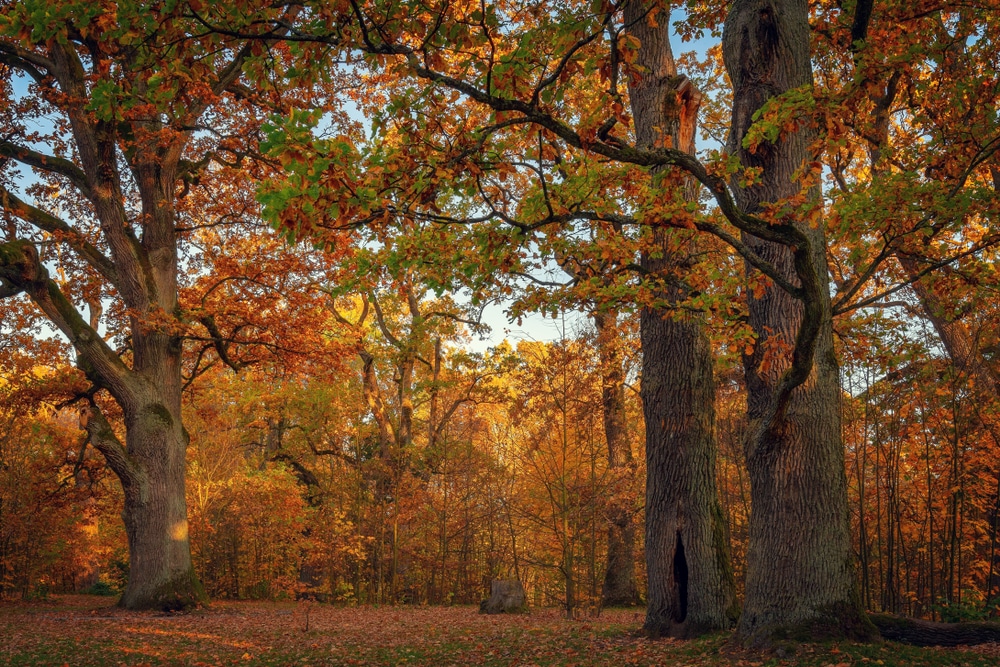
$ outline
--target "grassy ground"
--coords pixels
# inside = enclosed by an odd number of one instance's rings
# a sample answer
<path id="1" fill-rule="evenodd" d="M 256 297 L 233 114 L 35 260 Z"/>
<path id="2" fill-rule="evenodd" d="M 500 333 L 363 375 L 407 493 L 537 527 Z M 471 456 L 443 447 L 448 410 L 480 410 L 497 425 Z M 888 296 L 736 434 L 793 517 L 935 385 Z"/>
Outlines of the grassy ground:
<path id="1" fill-rule="evenodd" d="M 211 665 L 278 666 L 419 665 L 441 667 L 449 665 L 594 666 L 640 665 L 764 667 L 791 665 L 825 667 L 876 665 L 996 667 L 1000 662 L 1000 646 L 983 646 L 970 650 L 918 649 L 891 644 L 868 645 L 840 644 L 798 645 L 791 657 L 739 650 L 723 635 L 687 642 L 643 639 L 634 635 L 642 620 L 638 611 L 605 611 L 599 618 L 565 621 L 556 610 L 536 610 L 529 615 L 486 617 L 469 607 L 340 608 L 306 603 L 214 603 L 211 608 L 181 615 L 125 612 L 112 607 L 108 598 L 66 595 L 47 602 L 0 606 L 0 665 L 109 666 L 183 665 L 204 667 Z"/>

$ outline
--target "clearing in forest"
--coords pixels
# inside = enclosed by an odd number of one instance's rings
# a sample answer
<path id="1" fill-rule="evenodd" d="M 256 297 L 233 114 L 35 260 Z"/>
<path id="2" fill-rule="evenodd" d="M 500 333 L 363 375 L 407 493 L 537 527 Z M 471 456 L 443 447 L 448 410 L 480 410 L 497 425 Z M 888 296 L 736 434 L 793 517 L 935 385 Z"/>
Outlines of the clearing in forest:
<path id="1" fill-rule="evenodd" d="M 970 650 L 918 649 L 892 644 L 857 645 L 849 643 L 795 646 L 793 655 L 742 651 L 732 645 L 725 634 L 687 642 L 672 640 L 651 641 L 636 635 L 644 616 L 637 610 L 607 610 L 596 618 L 568 621 L 555 609 L 535 610 L 526 615 L 482 616 L 472 607 L 340 607 L 302 603 L 216 602 L 209 608 L 186 614 L 127 612 L 108 606 L 111 599 L 85 596 L 61 596 L 45 602 L 0 606 L 0 664 L 10 667 L 32 665 L 131 666 L 287 665 L 304 666 L 393 665 L 459 666 L 474 665 L 570 666 L 599 665 L 741 666 L 754 667 L 789 665 L 844 667 L 851 665 L 904 665 L 992 667 L 1000 660 L 1000 646 L 983 646 Z"/>

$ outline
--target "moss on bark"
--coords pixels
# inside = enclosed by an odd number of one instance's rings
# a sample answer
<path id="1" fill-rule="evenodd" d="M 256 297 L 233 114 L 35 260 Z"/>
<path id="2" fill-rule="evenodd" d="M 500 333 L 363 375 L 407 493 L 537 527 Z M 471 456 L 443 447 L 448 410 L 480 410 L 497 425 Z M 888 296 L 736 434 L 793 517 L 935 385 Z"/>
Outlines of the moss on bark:
<path id="1" fill-rule="evenodd" d="M 140 418 L 144 420 L 155 420 L 161 423 L 168 428 L 173 426 L 174 420 L 169 410 L 161 403 L 151 403 L 143 408 Z M 158 427 L 160 424 L 148 424 L 149 427 Z"/>
<path id="2" fill-rule="evenodd" d="M 138 595 L 135 599 L 127 599 L 124 595 L 119 602 L 119 606 L 133 610 L 152 610 L 169 612 L 185 611 L 209 605 L 209 599 L 192 566 L 188 571 L 159 586 L 152 593 Z"/>
<path id="3" fill-rule="evenodd" d="M 790 625 L 774 626 L 763 626 L 744 642 L 748 645 L 762 647 L 772 647 L 783 641 L 810 642 L 847 639 L 862 642 L 874 641 L 880 638 L 879 631 L 866 614 L 861 610 L 860 606 L 848 603 L 837 603 L 816 609 L 813 616 Z"/>

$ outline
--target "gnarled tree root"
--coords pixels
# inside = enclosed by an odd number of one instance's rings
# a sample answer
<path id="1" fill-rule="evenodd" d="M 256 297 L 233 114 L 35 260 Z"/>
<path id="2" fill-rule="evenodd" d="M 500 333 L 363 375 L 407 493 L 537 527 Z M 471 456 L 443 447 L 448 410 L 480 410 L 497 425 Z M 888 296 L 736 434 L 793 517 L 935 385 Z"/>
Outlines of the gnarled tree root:
<path id="1" fill-rule="evenodd" d="M 939 646 L 943 647 L 973 645 L 996 642 L 1000 642 L 1000 623 L 978 622 L 942 623 L 884 614 L 869 614 L 870 619 L 878 629 L 884 639 L 917 646 Z"/>

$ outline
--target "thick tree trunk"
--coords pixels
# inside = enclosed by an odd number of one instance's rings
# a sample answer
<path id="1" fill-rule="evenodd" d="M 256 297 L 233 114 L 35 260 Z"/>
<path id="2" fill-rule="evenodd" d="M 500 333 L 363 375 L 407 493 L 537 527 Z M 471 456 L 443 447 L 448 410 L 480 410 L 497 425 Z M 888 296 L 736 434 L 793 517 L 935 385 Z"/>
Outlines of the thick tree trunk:
<path id="1" fill-rule="evenodd" d="M 130 564 L 128 583 L 120 602 L 121 606 L 132 609 L 179 610 L 208 600 L 193 570 L 190 553 L 185 495 L 185 454 L 187 439 L 178 415 L 167 408 L 164 402 L 149 402 L 126 418 L 127 448 L 136 471 L 124 482 L 125 498 L 123 516 L 129 544 Z"/>
<path id="2" fill-rule="evenodd" d="M 647 431 L 646 548 L 648 575 L 648 607 L 644 630 L 651 635 L 688 636 L 708 630 L 732 627 L 737 615 L 733 578 L 729 562 L 724 520 L 718 500 L 715 477 L 714 386 L 711 351 L 700 321 L 676 321 L 648 308 L 642 312 L 643 385 L 642 392 Z"/>
<path id="3" fill-rule="evenodd" d="M 17 276 L 24 291 L 60 327 L 81 354 L 77 364 L 97 386 L 107 388 L 125 414 L 126 445 L 122 444 L 95 404 L 83 423 L 95 448 L 101 452 L 122 483 L 125 494 L 123 516 L 130 549 L 129 581 L 120 604 L 133 609 L 181 609 L 207 601 L 191 565 L 186 515 L 185 486 L 185 452 L 188 439 L 180 420 L 181 408 L 180 340 L 167 334 L 147 331 L 137 319 L 132 326 L 133 368 L 127 368 L 100 336 L 79 316 L 40 263 L 33 245 L 19 244 L 12 248 L 20 253 Z M 168 300 L 165 304 L 172 309 L 176 302 Z M 174 297 L 177 291 L 160 291 Z"/>
<path id="4" fill-rule="evenodd" d="M 608 529 L 607 563 L 605 575 L 602 586 L 602 607 L 626 607 L 639 605 L 641 601 L 635 575 L 635 549 L 636 527 L 631 517 L 613 517 Z"/>
<path id="5" fill-rule="evenodd" d="M 67 25 L 48 36 L 14 47 L 4 38 L 5 52 L 12 53 L 26 47 L 31 56 L 4 59 L 5 67 L 31 75 L 39 88 L 30 96 L 48 100 L 61 128 L 58 142 L 49 137 L 54 156 L 17 146 L 24 137 L 4 136 L 5 154 L 20 162 L 62 179 L 81 197 L 72 201 L 90 211 L 99 223 L 101 242 L 74 226 L 74 221 L 24 203 L 0 185 L 0 207 L 40 233 L 64 243 L 107 284 L 101 294 L 113 294 L 129 322 L 115 333 L 130 339 L 130 360 L 109 346 L 98 330 L 100 306 L 92 304 L 89 324 L 50 276 L 30 238 L 0 245 L 0 299 L 23 291 L 77 350 L 79 365 L 96 390 L 108 391 L 125 414 L 127 445 L 122 444 L 92 399 L 85 428 L 124 486 L 124 518 L 130 546 L 130 576 L 122 605 L 133 608 L 182 608 L 206 600 L 192 568 L 187 533 L 184 480 L 187 437 L 180 420 L 182 340 L 177 333 L 185 328 L 178 307 L 179 252 L 175 200 L 182 170 L 188 178 L 198 174 L 181 167 L 182 155 L 192 167 L 200 162 L 186 150 L 204 116 L 241 74 L 251 49 L 233 45 L 230 56 L 204 59 L 205 67 L 219 66 L 215 72 L 201 71 L 197 85 L 205 94 L 113 121 L 94 111 L 93 94 L 111 70 L 125 97 L 148 107 L 147 71 L 158 52 L 157 38 L 181 27 L 169 13 L 162 16 L 164 33 L 149 34 L 123 57 L 122 46 L 113 36 L 95 33 L 85 41 Z M 229 364 L 228 345 L 210 316 L 202 319 L 222 361 Z M 210 56 L 194 39 L 190 57 Z M 26 143 L 46 143 L 43 136 Z"/>
<path id="6" fill-rule="evenodd" d="M 626 431 L 625 380 L 619 348 L 621 333 L 617 325 L 618 314 L 613 311 L 608 313 L 595 313 L 593 317 L 597 331 L 597 343 L 601 366 L 603 423 L 608 450 L 608 467 L 614 479 L 620 480 L 632 471 L 633 457 Z M 640 598 L 635 575 L 635 546 L 636 528 L 628 497 L 622 493 L 614 493 L 609 510 L 607 564 L 602 589 L 602 606 L 633 606 L 639 604 Z"/>
<path id="7" fill-rule="evenodd" d="M 207 597 L 193 569 L 191 561 L 185 495 L 185 458 L 188 436 L 181 423 L 179 391 L 163 391 L 165 383 L 144 383 L 132 396 L 139 400 L 126 402 L 125 426 L 127 446 L 123 446 L 100 410 L 95 405 L 81 422 L 87 431 L 91 442 L 105 457 L 122 484 L 124 492 L 123 519 L 128 539 L 130 559 L 127 586 L 119 604 L 130 609 L 179 610 L 206 603 Z"/>
<path id="8" fill-rule="evenodd" d="M 715 476 L 713 356 L 700 317 L 680 317 L 668 310 L 643 308 L 640 319 L 643 360 L 641 389 L 646 428 L 647 483 L 646 492 L 646 557 L 648 573 L 647 615 L 643 630 L 650 635 L 688 636 L 710 630 L 731 627 L 737 615 L 733 577 L 729 561 L 725 526 L 718 499 Z M 624 11 L 629 33 L 640 41 L 637 63 L 643 69 L 642 78 L 629 84 L 638 148 L 669 146 L 693 153 L 699 94 L 684 77 L 678 77 L 669 42 L 669 19 L 659 14 L 651 21 L 644 2 L 632 0 Z M 687 288 L 676 275 L 696 251 L 694 239 L 681 237 L 685 232 L 663 226 L 654 231 L 655 252 L 645 252 L 641 262 L 652 279 L 664 281 L 658 296 L 674 302 L 682 299 Z"/>
<path id="9" fill-rule="evenodd" d="M 854 574 L 839 407 L 839 374 L 833 343 L 823 230 L 801 217 L 793 222 L 807 238 L 816 280 L 823 286 L 821 303 L 809 306 L 822 308 L 813 367 L 805 382 L 793 390 L 783 410 L 773 412 L 779 380 L 790 364 L 789 354 L 803 321 L 804 305 L 771 283 L 758 295 L 748 289 L 749 319 L 758 339 L 753 354 L 744 358 L 747 379 L 749 420 L 752 427 L 773 419 L 765 429 L 751 428 L 745 448 L 752 498 L 745 602 L 737 633 L 745 641 L 758 644 L 780 637 L 872 637 L 876 632 L 862 612 Z M 786 133 L 775 143 L 763 143 L 752 153 L 741 145 L 755 113 L 770 99 L 792 89 L 812 84 L 809 44 L 808 4 L 803 0 L 737 0 L 731 5 L 723 36 L 723 57 L 735 91 L 729 152 L 740 157 L 743 166 L 762 169 L 758 184 L 735 190 L 741 211 L 760 215 L 768 203 L 799 195 L 802 188 L 793 175 L 809 161 L 810 131 L 803 129 Z M 744 235 L 744 241 L 794 284 L 799 282 L 790 248 Z"/>

